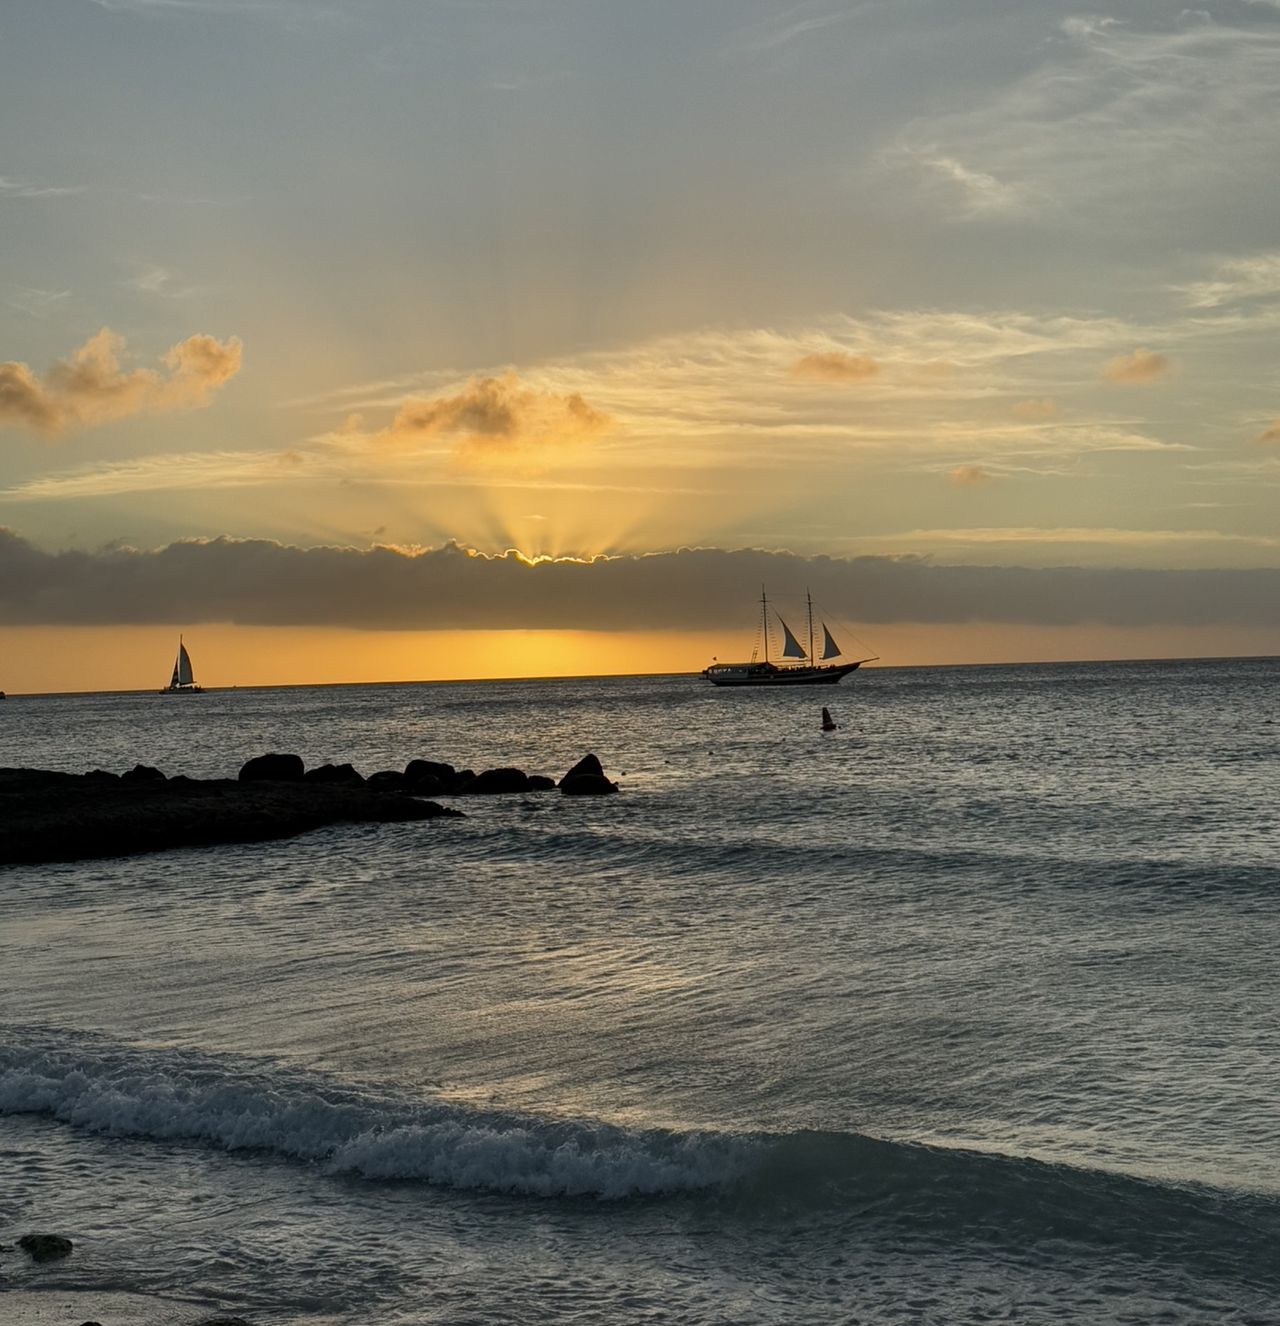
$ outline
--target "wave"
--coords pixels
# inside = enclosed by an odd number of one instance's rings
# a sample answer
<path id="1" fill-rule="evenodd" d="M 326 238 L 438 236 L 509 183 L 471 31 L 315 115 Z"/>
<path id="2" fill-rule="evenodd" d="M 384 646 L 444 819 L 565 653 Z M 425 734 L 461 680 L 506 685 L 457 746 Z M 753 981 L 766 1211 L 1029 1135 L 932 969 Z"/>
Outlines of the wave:
<path id="1" fill-rule="evenodd" d="M 100 1134 L 165 1142 L 185 1142 L 309 1163 L 327 1174 L 376 1181 L 414 1181 L 472 1192 L 611 1200 L 676 1196 L 714 1205 L 719 1219 L 794 1227 L 836 1219 L 857 1224 L 861 1235 L 974 1241 L 1015 1251 L 1054 1240 L 1098 1246 L 1132 1257 L 1185 1263 L 1279 1286 L 1280 1201 L 1269 1195 L 1183 1185 L 1017 1157 L 829 1131 L 736 1133 L 648 1129 L 486 1110 L 345 1083 L 312 1073 L 191 1052 L 122 1045 L 84 1035 L 46 1036 L 46 1045 L 0 1046 L 0 1114 L 39 1114 Z"/>
<path id="2" fill-rule="evenodd" d="M 377 1180 L 418 1180 L 446 1187 L 543 1196 L 592 1196 L 609 1199 L 703 1189 L 728 1182 L 748 1169 L 755 1146 L 748 1140 L 720 1134 L 633 1129 L 613 1125 L 510 1114 L 436 1101 L 421 1102 L 285 1069 L 255 1067 L 182 1051 L 155 1051 L 67 1037 L 62 1044 L 40 1048 L 0 1047 L 0 1113 L 45 1115 L 86 1130 L 114 1136 L 203 1143 L 231 1151 L 256 1151 L 317 1164 L 328 1173 Z"/>

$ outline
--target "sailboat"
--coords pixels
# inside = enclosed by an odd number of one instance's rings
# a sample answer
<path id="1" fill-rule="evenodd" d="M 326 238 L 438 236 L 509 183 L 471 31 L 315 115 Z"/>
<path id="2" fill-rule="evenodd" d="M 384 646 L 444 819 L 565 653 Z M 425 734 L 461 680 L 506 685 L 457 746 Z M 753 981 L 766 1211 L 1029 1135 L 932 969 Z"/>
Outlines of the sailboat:
<path id="1" fill-rule="evenodd" d="M 161 694 L 180 693 L 201 693 L 203 688 L 195 683 L 190 656 L 180 636 L 179 648 L 169 685 L 160 692 Z"/>
<path id="2" fill-rule="evenodd" d="M 714 663 L 703 671 L 702 677 L 716 686 L 773 686 L 835 684 L 866 662 L 875 661 L 874 656 L 845 662 L 828 661 L 847 657 L 823 620 L 816 623 L 821 633 L 821 654 L 816 652 L 815 620 L 811 595 L 806 591 L 807 625 L 807 648 L 769 604 L 763 589 L 760 600 L 760 633 L 763 644 L 763 659 L 759 658 L 759 645 L 748 663 Z M 782 633 L 781 661 L 776 663 L 769 659 L 771 613 Z"/>

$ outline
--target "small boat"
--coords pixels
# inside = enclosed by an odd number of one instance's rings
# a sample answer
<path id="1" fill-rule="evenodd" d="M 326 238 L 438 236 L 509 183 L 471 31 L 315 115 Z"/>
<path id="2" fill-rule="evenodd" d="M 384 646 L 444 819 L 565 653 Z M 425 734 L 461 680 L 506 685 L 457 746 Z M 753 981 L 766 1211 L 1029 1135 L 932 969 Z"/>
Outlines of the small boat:
<path id="1" fill-rule="evenodd" d="M 875 656 L 844 662 L 827 662 L 847 657 L 824 621 L 819 620 L 821 635 L 821 655 L 815 649 L 815 622 L 811 595 L 806 591 L 808 648 L 799 640 L 781 617 L 770 605 L 762 589 L 759 642 L 750 661 L 743 663 L 713 663 L 700 675 L 715 686 L 778 686 L 836 684 L 866 662 L 875 661 Z M 769 658 L 771 625 L 775 619 L 780 630 L 782 643 L 781 662 L 775 663 Z"/>
<path id="2" fill-rule="evenodd" d="M 186 694 L 203 692 L 203 687 L 195 684 L 190 656 L 180 636 L 179 648 L 172 675 L 169 685 L 161 690 L 161 694 L 181 693 Z"/>

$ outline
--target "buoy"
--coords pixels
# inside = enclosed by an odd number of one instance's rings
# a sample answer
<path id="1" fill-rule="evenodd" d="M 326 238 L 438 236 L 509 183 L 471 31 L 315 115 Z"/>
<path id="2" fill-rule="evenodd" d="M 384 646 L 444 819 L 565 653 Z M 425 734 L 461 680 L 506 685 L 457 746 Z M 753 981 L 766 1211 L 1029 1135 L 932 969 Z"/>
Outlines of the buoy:
<path id="1" fill-rule="evenodd" d="M 837 729 L 838 725 L 832 717 L 828 709 L 823 706 L 821 727 L 823 731 L 833 731 Z"/>

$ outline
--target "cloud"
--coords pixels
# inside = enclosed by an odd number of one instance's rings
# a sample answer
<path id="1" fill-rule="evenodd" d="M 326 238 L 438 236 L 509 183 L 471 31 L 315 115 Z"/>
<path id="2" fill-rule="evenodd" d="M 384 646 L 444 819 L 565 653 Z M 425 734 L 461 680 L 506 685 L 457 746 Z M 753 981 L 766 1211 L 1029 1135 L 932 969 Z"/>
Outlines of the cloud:
<path id="1" fill-rule="evenodd" d="M 1163 354 L 1140 348 L 1126 354 L 1119 355 L 1107 361 L 1102 370 L 1102 376 L 1108 381 L 1119 384 L 1150 384 L 1165 376 L 1170 367 L 1168 359 Z"/>
<path id="2" fill-rule="evenodd" d="M 0 426 L 19 426 L 51 435 L 141 413 L 186 410 L 205 406 L 214 392 L 239 372 L 242 347 L 236 336 L 222 342 L 209 335 L 196 334 L 170 348 L 162 358 L 168 375 L 144 368 L 124 370 L 119 362 L 126 343 L 119 335 L 104 327 L 41 379 L 24 361 L 0 362 Z"/>
<path id="3" fill-rule="evenodd" d="M 466 455 L 475 458 L 541 455 L 551 450 L 592 442 L 610 430 L 616 421 L 608 414 L 588 403 L 581 393 L 538 390 L 523 386 L 514 371 L 497 376 L 473 377 L 456 394 L 404 400 L 390 427 L 376 436 L 383 441 L 402 442 L 416 438 L 450 437 L 458 442 Z"/>
<path id="4" fill-rule="evenodd" d="M 752 588 L 764 583 L 780 598 L 812 588 L 814 599 L 834 616 L 863 623 L 954 623 L 975 621 L 1048 625 L 1234 625 L 1275 627 L 1280 570 L 1158 570 L 945 566 L 912 556 L 810 557 L 758 550 L 683 549 L 655 555 L 530 562 L 514 552 L 488 558 L 453 543 L 432 549 L 299 547 L 258 540 L 183 541 L 154 550 L 45 553 L 12 532 L 0 530 L 0 622 L 11 625 L 233 622 L 238 624 L 340 626 L 376 629 L 740 629 L 750 618 Z"/>
<path id="5" fill-rule="evenodd" d="M 1012 407 L 1012 413 L 1018 418 L 1029 421 L 1043 420 L 1054 417 L 1057 413 L 1058 409 L 1056 402 L 1050 398 L 1030 398 L 1015 403 Z"/>
<path id="6" fill-rule="evenodd" d="M 950 481 L 959 486 L 979 486 L 988 482 L 994 477 L 990 471 L 976 464 L 963 464 L 951 470 L 949 475 Z"/>
<path id="7" fill-rule="evenodd" d="M 905 165 L 914 172 L 918 181 L 928 192 L 933 193 L 952 208 L 961 220 L 991 215 L 1015 215 L 1026 211 L 1032 206 L 1033 196 L 1026 188 L 1008 183 L 987 172 L 969 167 L 955 157 L 941 152 L 935 147 L 902 145 L 882 155 L 886 165 Z"/>
<path id="8" fill-rule="evenodd" d="M 1276 420 L 1254 438 L 1255 445 L 1264 446 L 1280 446 L 1280 420 Z"/>
<path id="9" fill-rule="evenodd" d="M 1211 309 L 1251 299 L 1257 299 L 1280 294 L 1280 252 L 1266 252 L 1243 257 L 1227 259 L 1219 263 L 1213 279 L 1172 287 L 1192 308 Z"/>
<path id="10" fill-rule="evenodd" d="M 806 354 L 792 365 L 792 375 L 806 380 L 839 383 L 852 383 L 865 382 L 879 375 L 880 365 L 869 356 L 852 354 L 842 350 Z"/>
<path id="11" fill-rule="evenodd" d="M 53 313 L 66 304 L 71 296 L 70 290 L 49 290 L 31 287 L 15 287 L 12 294 L 4 301 L 7 305 L 37 318 L 43 318 Z"/>
<path id="12" fill-rule="evenodd" d="M 31 181 L 0 176 L 0 198 L 37 199 L 75 195 L 84 191 L 83 186 L 55 186 L 35 183 Z"/>
<path id="13" fill-rule="evenodd" d="M 1061 222 L 1076 218 L 1095 225 L 1102 218 L 1131 234 L 1164 224 L 1177 208 L 1180 234 L 1189 235 L 1192 212 L 1208 237 L 1228 221 L 1238 224 L 1241 195 L 1258 197 L 1258 217 L 1266 217 L 1257 163 L 1274 159 L 1280 149 L 1280 125 L 1274 113 L 1274 89 L 1280 73 L 1280 34 L 1273 22 L 1238 12 L 1209 25 L 1171 23 L 1156 6 L 1126 22 L 1094 17 L 1069 18 L 1028 56 L 1033 66 L 1003 86 L 982 85 L 961 105 L 916 118 L 881 156 L 881 164 L 912 163 L 938 209 L 960 206 L 971 214 L 1039 211 Z"/>

